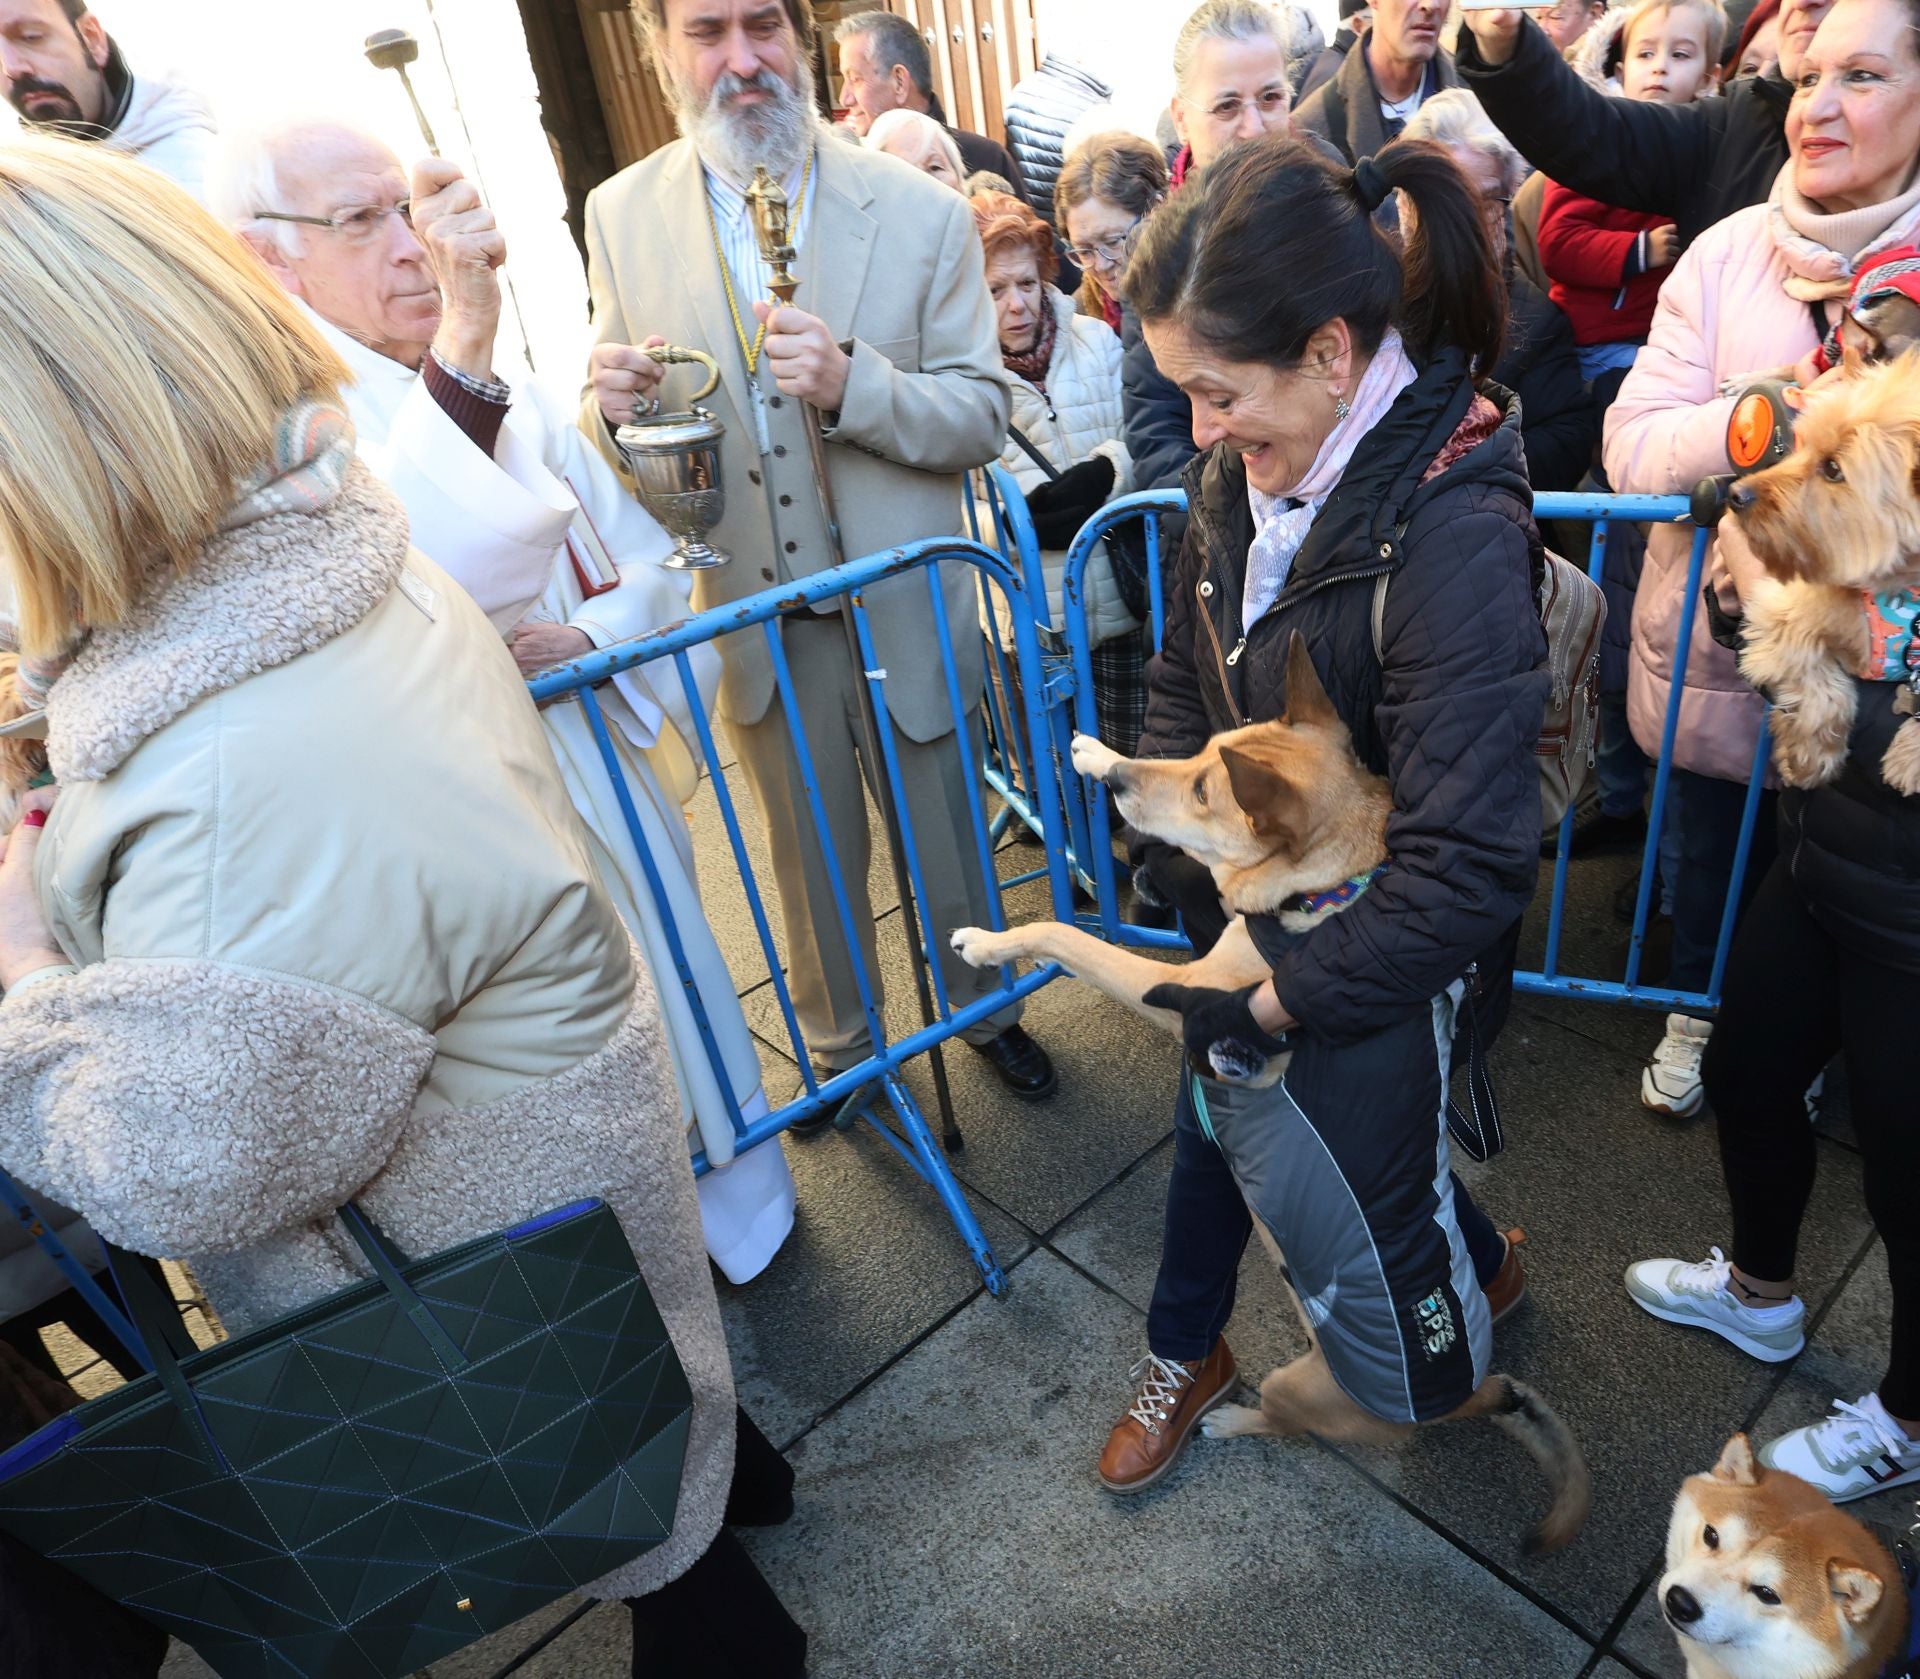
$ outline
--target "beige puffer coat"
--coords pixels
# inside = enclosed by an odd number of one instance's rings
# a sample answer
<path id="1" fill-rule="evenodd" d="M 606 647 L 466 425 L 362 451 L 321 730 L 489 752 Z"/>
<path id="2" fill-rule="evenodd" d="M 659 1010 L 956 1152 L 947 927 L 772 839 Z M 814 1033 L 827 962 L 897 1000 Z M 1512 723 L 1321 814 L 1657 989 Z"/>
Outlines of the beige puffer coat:
<path id="1" fill-rule="evenodd" d="M 641 1595 L 685 1571 L 717 1532 L 731 1471 L 734 1431 L 730 1373 L 653 985 L 597 879 L 536 713 L 501 640 L 463 590 L 408 548 L 404 515 L 390 493 L 356 462 L 337 501 L 320 513 L 275 515 L 213 540 L 186 574 L 161 583 L 128 623 L 96 631 L 50 692 L 49 755 L 62 790 L 41 841 L 36 875 L 54 933 L 80 973 L 21 986 L 0 1005 L 0 1159 L 27 1184 L 83 1212 L 105 1236 L 141 1252 L 188 1258 L 231 1329 L 246 1329 L 356 1281 L 365 1268 L 331 1211 L 355 1197 L 405 1252 L 422 1256 L 585 1196 L 603 1196 L 620 1216 L 694 1388 L 694 1415 L 676 1532 L 651 1554 L 589 1588 L 596 1596 Z"/>

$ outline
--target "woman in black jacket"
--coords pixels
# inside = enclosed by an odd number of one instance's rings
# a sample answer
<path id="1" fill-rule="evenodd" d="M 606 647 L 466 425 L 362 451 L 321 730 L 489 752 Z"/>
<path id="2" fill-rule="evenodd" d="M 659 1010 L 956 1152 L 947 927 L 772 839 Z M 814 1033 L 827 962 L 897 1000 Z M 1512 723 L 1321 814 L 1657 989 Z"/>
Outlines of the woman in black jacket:
<path id="1" fill-rule="evenodd" d="M 1455 60 L 1461 80 L 1523 157 L 1552 180 L 1609 205 L 1674 217 L 1683 249 L 1706 228 L 1739 210 L 1765 201 L 1787 156 L 1784 122 L 1805 47 L 1834 0 L 1782 0 L 1778 66 L 1772 73 L 1734 80 L 1720 97 L 1674 107 L 1610 98 L 1581 79 L 1544 33 L 1519 10 L 1465 10 Z"/>
<path id="2" fill-rule="evenodd" d="M 1216 733 L 1283 715 L 1288 640 L 1299 632 L 1361 758 L 1392 785 L 1387 862 L 1346 909 L 1301 938 L 1254 918 L 1272 978 L 1235 995 L 1171 988 L 1197 1065 L 1222 1038 L 1293 1054 L 1272 1118 L 1306 1149 L 1287 1172 L 1314 1187 L 1306 1226 L 1274 1229 L 1341 1384 L 1375 1415 L 1422 1421 L 1454 1409 L 1486 1373 L 1493 1315 L 1485 1287 L 1510 1306 L 1523 1286 L 1506 1244 L 1450 1174 L 1444 1119 L 1452 1014 L 1472 978 L 1505 978 L 1520 917 L 1535 886 L 1540 810 L 1533 750 L 1546 698 L 1545 641 L 1533 602 L 1543 555 L 1532 521 L 1517 415 L 1478 392 L 1471 368 L 1498 362 L 1505 296 L 1478 203 L 1440 149 L 1401 141 L 1351 171 L 1275 136 L 1232 151 L 1150 222 L 1124 279 L 1157 363 L 1191 398 L 1198 455 L 1185 475 L 1192 515 L 1178 571 L 1167 591 L 1164 647 L 1152 667 L 1142 756 L 1190 756 Z M 1201 1414 L 1231 1390 L 1237 1370 L 1222 1335 L 1250 1222 L 1234 1173 L 1201 1129 L 1207 1105 L 1245 1096 L 1196 1076 L 1182 1080 L 1162 1258 L 1133 1405 L 1110 1436 L 1099 1471 L 1112 1491 L 1135 1492 L 1167 1472 Z M 1145 864 L 1161 891 L 1182 901 L 1196 935 L 1213 902 L 1164 848 Z M 1395 188 L 1418 212 L 1403 263 L 1369 218 Z M 1333 1285 L 1312 1281 L 1333 1247 L 1364 1256 Z"/>

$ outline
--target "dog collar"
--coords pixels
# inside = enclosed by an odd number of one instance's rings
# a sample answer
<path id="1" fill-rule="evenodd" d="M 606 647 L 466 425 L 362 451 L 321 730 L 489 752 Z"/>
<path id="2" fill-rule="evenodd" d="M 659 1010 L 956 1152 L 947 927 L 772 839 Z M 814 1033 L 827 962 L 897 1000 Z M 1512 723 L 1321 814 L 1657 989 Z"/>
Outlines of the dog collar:
<path id="1" fill-rule="evenodd" d="M 1308 894 L 1296 893 L 1283 900 L 1277 907 L 1278 912 L 1297 914 L 1319 914 L 1348 906 L 1385 871 L 1387 864 L 1382 862 L 1366 873 L 1354 876 L 1337 886 L 1322 892 Z"/>

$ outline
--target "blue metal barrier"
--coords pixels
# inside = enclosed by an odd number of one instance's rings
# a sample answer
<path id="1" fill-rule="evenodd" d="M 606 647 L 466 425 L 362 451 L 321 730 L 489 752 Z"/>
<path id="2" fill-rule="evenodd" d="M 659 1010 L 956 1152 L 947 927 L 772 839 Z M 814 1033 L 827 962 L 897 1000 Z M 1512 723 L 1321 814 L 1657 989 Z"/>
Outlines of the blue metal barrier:
<path id="1" fill-rule="evenodd" d="M 1061 972 L 1052 963 L 1018 976 L 1003 968 L 998 989 L 956 1009 L 947 995 L 937 949 L 950 930 L 933 924 L 888 711 L 885 670 L 878 668 L 862 590 L 916 572 L 926 580 L 950 707 L 965 740 L 976 740 L 974 708 L 964 698 L 940 576 L 942 564 L 968 564 L 1005 599 L 1019 669 L 1036 673 L 1042 666 L 1025 579 L 989 548 L 957 538 L 927 541 L 864 558 L 710 611 L 543 672 L 528 685 L 536 701 L 572 698 L 583 706 L 647 876 L 680 983 L 685 990 L 742 1151 L 878 1082 L 901 1125 L 897 1132 L 866 1105 L 859 1111 L 939 1196 L 992 1293 L 1004 1290 L 1005 1277 L 902 1073 L 906 1062 L 1034 991 Z M 651 861 L 594 688 L 622 671 L 668 662 L 682 686 L 804 1089 L 793 1100 L 749 1123 L 741 1114 L 688 961 L 671 902 Z M 696 646 L 733 633 L 763 634 L 795 751 L 798 772 L 823 849 L 840 935 L 844 938 L 874 1049 L 865 1061 L 824 1081 L 816 1077 L 776 949 L 766 906 L 687 653 Z M 783 612 L 848 599 L 880 735 L 882 763 L 868 772 L 886 776 L 900 820 L 906 870 L 923 912 L 919 919 L 937 1019 L 890 1043 L 861 949 L 845 877 L 829 842 L 817 774 L 777 625 Z M 1027 801 L 1047 847 L 1045 868 L 1056 915 L 1072 913 L 1060 788 L 1048 752 L 1029 755 Z M 970 778 L 967 801 L 977 864 L 987 884 L 992 925 L 1005 925 L 993 863 L 993 844 L 981 789 Z M 1044 740 L 1050 727 L 1043 682 L 1020 684 L 1027 739 Z M 696 1174 L 710 1169 L 703 1153 L 695 1156 Z"/>
<path id="2" fill-rule="evenodd" d="M 1687 991 L 1641 983 L 1639 977 L 1657 868 L 1659 841 L 1670 798 L 1673 751 L 1694 624 L 1698 612 L 1709 532 L 1698 530 L 1694 535 L 1655 777 L 1625 970 L 1619 979 L 1569 975 L 1560 971 L 1573 809 L 1563 818 L 1549 899 L 1545 952 L 1540 969 L 1515 971 L 1515 989 L 1530 994 L 1576 996 L 1663 1010 L 1717 1008 L 1757 818 L 1770 744 L 1763 726 L 1756 745 L 1728 891 L 1721 909 L 1714 962 L 1705 990 Z M 1116 525 L 1133 518 L 1145 519 L 1156 650 L 1163 634 L 1161 521 L 1186 503 L 1180 492 L 1148 492 L 1115 500 L 1087 523 L 1069 551 L 1063 590 L 1063 614 L 1076 680 L 1061 702 L 1072 704 L 1075 731 L 1097 735 L 1086 615 L 1085 572 L 1097 540 Z M 1110 841 L 1111 815 L 1104 787 L 1082 780 L 1080 791 L 1086 813 L 1096 909 L 1081 921 L 1111 942 L 1153 948 L 1188 948 L 1184 935 L 1122 921 Z M 1603 570 L 1609 528 L 1616 523 L 1686 523 L 1687 498 L 1539 493 L 1534 498 L 1536 519 L 1585 522 L 1594 525 L 1586 569 L 1598 581 Z"/>

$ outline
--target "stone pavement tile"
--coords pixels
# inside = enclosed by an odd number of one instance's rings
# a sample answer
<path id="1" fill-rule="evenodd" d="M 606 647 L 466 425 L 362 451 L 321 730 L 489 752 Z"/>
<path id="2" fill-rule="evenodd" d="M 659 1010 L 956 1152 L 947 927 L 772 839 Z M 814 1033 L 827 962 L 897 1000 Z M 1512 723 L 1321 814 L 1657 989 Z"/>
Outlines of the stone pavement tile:
<path id="1" fill-rule="evenodd" d="M 1597 1074 L 1619 1064 L 1561 1029 L 1519 1014 L 1496 1047 L 1494 1069 L 1509 1135 L 1509 1152 L 1488 1166 L 1461 1169 L 1495 1222 L 1524 1224 L 1533 1238 L 1525 1253 L 1534 1301 L 1498 1332 L 1495 1366 L 1531 1383 L 1547 1397 L 1582 1441 L 1595 1476 L 1595 1512 L 1581 1541 L 1559 1558 L 1523 1560 L 1518 1544 L 1541 1510 L 1542 1485 L 1519 1447 L 1490 1426 L 1427 1430 L 1400 1451 L 1354 1450 L 1354 1460 L 1438 1524 L 1516 1572 L 1596 1635 L 1610 1623 L 1659 1545 L 1673 1489 L 1759 1403 L 1772 1374 L 1717 1340 L 1656 1323 L 1629 1304 L 1618 1278 L 1629 1260 L 1661 1252 L 1697 1256 L 1726 1230 L 1724 1196 L 1710 1131 L 1659 1126 Z M 1147 1257 L 1158 1235 L 1144 1170 L 1109 1192 L 1117 1206 L 1129 1192 L 1139 1199 L 1132 1211 L 1105 1219 L 1118 1234 L 1101 1236 L 1098 1205 L 1062 1234 L 1062 1246 L 1137 1299 L 1152 1258 L 1120 1264 L 1125 1228 L 1136 1227 Z M 1865 1218 L 1843 1172 L 1825 1172 L 1807 1223 L 1806 1278 L 1816 1299 L 1823 1296 L 1866 1234 Z M 1235 1353 L 1253 1376 L 1298 1343 L 1267 1344 L 1235 1324 Z M 1297 1333 L 1277 1306 L 1256 1311 L 1252 1292 L 1241 1316 L 1281 1337 Z"/>
<path id="2" fill-rule="evenodd" d="M 782 1139 L 798 1188 L 795 1230 L 768 1269 L 746 1286 L 717 1283 L 741 1401 L 775 1443 L 786 1441 L 980 1288 L 979 1273 L 935 1194 L 865 1125 L 845 1136 L 830 1131 L 810 1140 Z M 1030 1250 L 1031 1238 L 1017 1224 L 975 1198 L 973 1207 L 1000 1264 L 1008 1268 Z"/>
<path id="3" fill-rule="evenodd" d="M 785 1528 L 749 1536 L 755 1555 L 813 1638 L 813 1679 L 896 1679 L 938 1672 L 945 1679 L 1172 1679 L 1200 1672 L 1295 1676 L 1370 1673 L 1574 1676 L 1591 1653 L 1581 1640 L 1308 1443 L 1231 1442 L 1188 1461 L 1162 1489 L 1124 1501 L 1103 1494 L 1091 1475 L 1092 1456 L 1111 1419 L 1106 1373 L 1131 1358 L 1140 1334 L 1136 1312 L 1044 1252 L 1022 1264 L 1008 1300 L 976 1302 L 818 1428 L 797 1449 L 799 1513 Z"/>
<path id="4" fill-rule="evenodd" d="M 1057 980 L 1026 999 L 1023 1024 L 1050 1053 L 1059 1071 L 1060 1088 L 1048 1101 L 1027 1102 L 1011 1096 L 983 1060 L 964 1044 L 949 1043 L 944 1056 L 951 1098 L 966 1147 L 953 1161 L 961 1181 L 993 1199 L 1031 1229 L 1045 1232 L 1170 1132 L 1177 1049 L 1171 1039 L 1153 1032 L 1126 1009 L 1072 980 Z M 901 921 L 889 916 L 878 929 L 889 1029 L 896 1039 L 918 1028 L 919 1021 Z M 767 1041 L 787 1042 L 776 1002 L 769 988 L 744 1000 L 749 1021 Z M 924 1057 L 910 1064 L 905 1079 L 937 1133 L 938 1121 L 932 1072 Z M 797 1089 L 797 1075 L 780 1086 Z"/>

